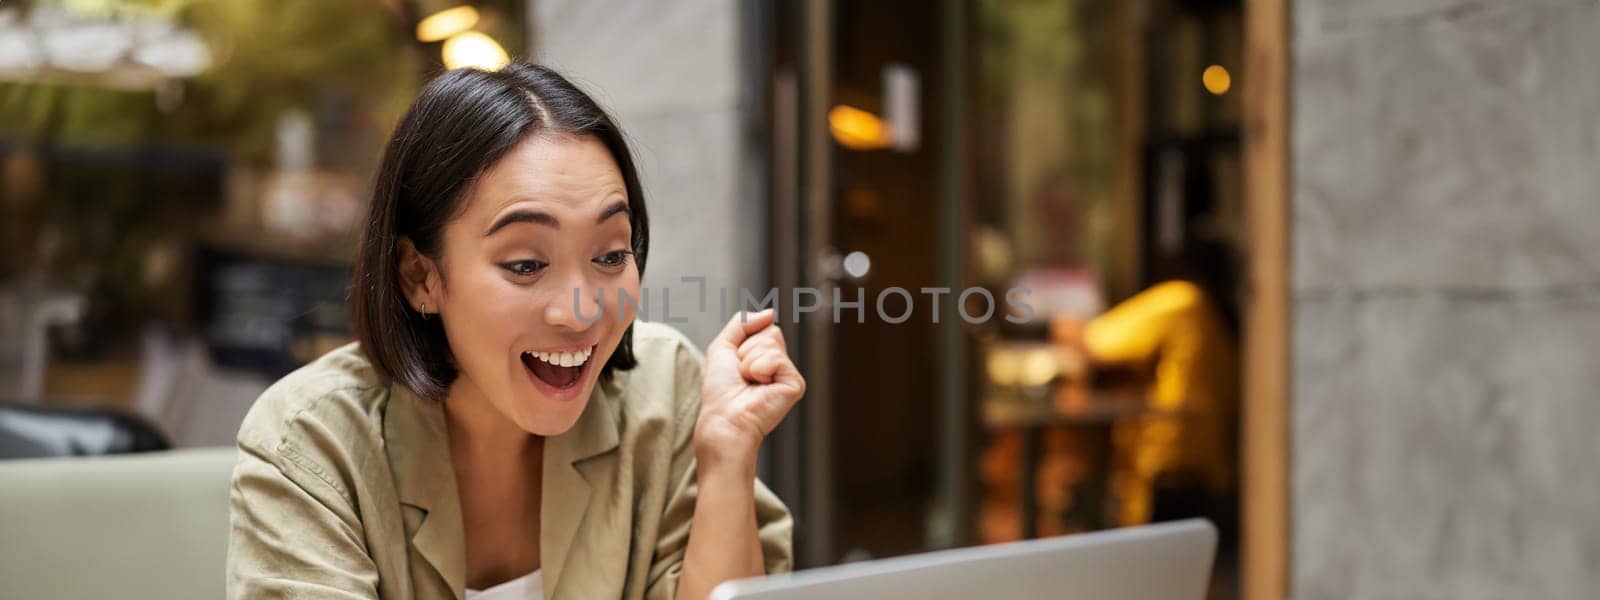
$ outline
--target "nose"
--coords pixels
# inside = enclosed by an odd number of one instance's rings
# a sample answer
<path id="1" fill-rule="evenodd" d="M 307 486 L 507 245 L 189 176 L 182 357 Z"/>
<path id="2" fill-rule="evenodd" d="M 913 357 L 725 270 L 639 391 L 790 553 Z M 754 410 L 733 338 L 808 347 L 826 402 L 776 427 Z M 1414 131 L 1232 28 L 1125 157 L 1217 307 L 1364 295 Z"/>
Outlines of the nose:
<path id="1" fill-rule="evenodd" d="M 556 296 L 544 305 L 544 319 L 549 325 L 577 332 L 585 331 L 601 320 L 612 316 L 605 314 L 604 290 L 593 284 L 579 272 L 566 277 L 557 288 Z"/>

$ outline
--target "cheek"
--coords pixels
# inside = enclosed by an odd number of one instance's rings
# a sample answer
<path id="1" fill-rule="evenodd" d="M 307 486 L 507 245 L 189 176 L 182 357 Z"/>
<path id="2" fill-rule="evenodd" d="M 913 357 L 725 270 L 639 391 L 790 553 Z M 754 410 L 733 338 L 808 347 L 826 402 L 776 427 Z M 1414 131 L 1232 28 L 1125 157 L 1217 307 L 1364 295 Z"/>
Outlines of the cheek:
<path id="1" fill-rule="evenodd" d="M 650 305 L 644 304 L 640 297 L 641 291 L 640 278 L 636 267 L 630 264 L 625 274 L 619 275 L 614 283 L 615 289 L 626 293 L 628 297 L 639 303 L 648 309 Z M 621 302 L 622 293 L 608 295 L 606 309 L 608 313 L 621 315 L 619 322 L 624 325 L 629 324 L 637 317 L 634 304 Z M 659 299 L 652 298 L 651 303 L 659 302 Z M 618 331 L 616 335 L 620 338 L 621 331 Z"/>
<path id="2" fill-rule="evenodd" d="M 446 329 L 453 353 L 462 364 L 462 368 L 470 372 L 505 363 L 512 359 L 508 353 L 513 343 L 522 332 L 516 324 L 526 322 L 530 304 L 525 295 L 492 273 L 478 273 L 471 277 L 460 277 L 448 287 Z"/>

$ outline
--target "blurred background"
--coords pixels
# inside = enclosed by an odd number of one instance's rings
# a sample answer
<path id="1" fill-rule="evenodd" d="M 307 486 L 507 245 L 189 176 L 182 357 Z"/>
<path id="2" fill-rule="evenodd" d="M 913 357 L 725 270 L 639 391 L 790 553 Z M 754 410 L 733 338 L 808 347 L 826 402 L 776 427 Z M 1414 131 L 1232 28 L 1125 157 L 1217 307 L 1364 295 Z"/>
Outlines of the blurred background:
<path id="1" fill-rule="evenodd" d="M 762 476 L 794 510 L 800 567 L 1203 516 L 1223 531 L 1211 598 L 1580 598 L 1600 588 L 1600 442 L 1588 427 L 1600 424 L 1600 250 L 1587 229 L 1600 222 L 1600 1 L 1487 3 L 1464 0 L 674 0 L 0 0 L 0 459 L 229 446 L 248 406 L 274 379 L 351 339 L 345 295 L 356 234 L 385 137 L 425 80 L 444 68 L 496 68 L 519 56 L 558 68 L 608 107 L 634 142 L 655 225 L 647 285 L 687 300 L 710 289 L 821 288 L 825 309 L 782 324 L 812 391 L 764 448 Z M 914 317 L 899 324 L 880 319 L 873 300 L 896 286 L 916 297 Z M 831 290 L 867 298 L 864 320 L 831 318 Z M 1032 312 L 972 324 L 958 315 L 1007 314 L 1006 290 L 1025 287 Z M 704 345 L 725 315 L 690 311 L 682 330 Z M 925 287 L 988 289 L 993 297 L 944 295 L 933 321 Z"/>

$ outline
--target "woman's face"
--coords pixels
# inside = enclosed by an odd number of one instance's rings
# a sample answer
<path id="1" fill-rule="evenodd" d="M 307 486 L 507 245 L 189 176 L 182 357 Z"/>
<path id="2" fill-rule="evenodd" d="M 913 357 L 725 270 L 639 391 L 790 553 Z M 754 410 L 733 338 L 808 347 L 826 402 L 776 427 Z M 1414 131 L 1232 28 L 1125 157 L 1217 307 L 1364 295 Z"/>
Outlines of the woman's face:
<path id="1" fill-rule="evenodd" d="M 505 417 L 529 433 L 546 436 L 567 432 L 580 416 L 599 375 L 635 314 L 619 300 L 618 289 L 637 299 L 641 277 L 632 256 L 630 215 L 624 179 L 604 144 L 590 136 L 535 136 L 519 144 L 471 185 L 460 216 L 445 227 L 438 273 L 444 283 L 431 291 L 460 375 L 454 386 L 469 386 L 468 395 L 484 398 Z"/>

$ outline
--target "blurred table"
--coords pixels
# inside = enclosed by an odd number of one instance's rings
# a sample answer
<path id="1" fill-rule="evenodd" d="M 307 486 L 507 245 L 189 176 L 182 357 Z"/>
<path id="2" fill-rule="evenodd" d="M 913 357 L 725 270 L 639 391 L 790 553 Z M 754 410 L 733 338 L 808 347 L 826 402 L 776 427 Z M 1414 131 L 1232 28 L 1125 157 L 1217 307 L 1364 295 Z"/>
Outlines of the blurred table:
<path id="1" fill-rule="evenodd" d="M 1149 405 L 1144 385 L 1125 384 L 1096 388 L 1085 388 L 1056 383 L 1047 390 L 1038 390 L 1032 395 L 1021 389 L 990 390 L 980 408 L 985 428 L 991 431 L 1017 430 L 1021 434 L 1019 485 L 1018 491 L 1023 539 L 1036 538 L 1039 511 L 1037 474 L 1040 463 L 1040 439 L 1045 428 L 1068 427 L 1094 430 L 1094 437 L 1101 450 L 1098 454 L 1109 462 L 1114 453 L 1110 428 L 1117 423 L 1136 420 L 1188 418 L 1193 412 L 1156 409 Z M 1090 486 L 1098 490 L 1109 491 L 1110 467 L 1106 464 L 1099 464 L 1090 469 Z M 1098 511 L 1097 520 L 1104 520 L 1103 511 Z"/>

